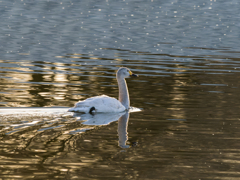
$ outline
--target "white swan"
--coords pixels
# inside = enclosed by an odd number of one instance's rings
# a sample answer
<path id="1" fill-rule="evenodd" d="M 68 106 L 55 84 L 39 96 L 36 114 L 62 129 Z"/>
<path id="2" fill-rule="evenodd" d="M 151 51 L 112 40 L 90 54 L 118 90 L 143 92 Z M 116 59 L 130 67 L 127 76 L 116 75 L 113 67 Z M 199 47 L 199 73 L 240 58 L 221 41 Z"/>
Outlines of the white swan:
<path id="1" fill-rule="evenodd" d="M 116 74 L 119 90 L 119 100 L 116 99 L 105 95 L 92 97 L 87 99 L 86 100 L 77 102 L 74 107 L 69 109 L 68 111 L 71 112 L 94 113 L 92 112 L 122 112 L 129 109 L 130 107 L 130 103 L 128 90 L 127 85 L 125 79 L 126 78 L 130 76 L 134 76 L 137 77 L 137 75 L 133 74 L 129 69 L 125 67 L 120 67 L 122 68 L 119 68 Z"/>

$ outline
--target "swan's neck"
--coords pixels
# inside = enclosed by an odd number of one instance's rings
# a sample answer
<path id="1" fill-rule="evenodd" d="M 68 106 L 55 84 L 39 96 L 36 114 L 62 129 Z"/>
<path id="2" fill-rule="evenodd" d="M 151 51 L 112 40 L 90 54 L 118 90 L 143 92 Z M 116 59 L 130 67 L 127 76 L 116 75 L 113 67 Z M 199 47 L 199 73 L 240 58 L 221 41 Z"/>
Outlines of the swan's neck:
<path id="1" fill-rule="evenodd" d="M 130 103 L 128 89 L 126 82 L 124 78 L 120 79 L 118 79 L 119 95 L 119 100 L 126 109 L 129 109 L 130 105 Z"/>

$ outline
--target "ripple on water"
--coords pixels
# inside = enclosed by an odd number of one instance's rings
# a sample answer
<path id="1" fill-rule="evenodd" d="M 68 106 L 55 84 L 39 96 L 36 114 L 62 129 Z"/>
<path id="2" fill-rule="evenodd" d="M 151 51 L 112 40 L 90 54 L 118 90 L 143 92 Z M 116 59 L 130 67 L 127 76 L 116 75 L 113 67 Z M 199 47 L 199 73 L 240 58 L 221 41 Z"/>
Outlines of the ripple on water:
<path id="1" fill-rule="evenodd" d="M 1 1 L 1 14 L 0 93 L 0 107 L 41 107 L 40 109 L 28 108 L 0 108 L 0 178 L 5 179 L 143 179 L 200 179 L 239 179 L 239 129 L 240 125 L 239 116 L 240 101 L 239 96 L 240 71 L 239 66 L 239 16 L 239 1 L 209 1 L 199 0 L 197 5 L 195 1 L 127 1 L 87 1 L 57 2 L 44 0 L 38 3 L 17 1 Z M 117 68 L 127 66 L 135 73 L 140 75 L 138 79 L 127 79 L 132 106 L 137 107 L 141 110 L 128 116 L 99 116 L 101 121 L 96 118 L 81 115 L 74 117 L 65 111 L 78 101 L 101 94 L 118 97 L 118 90 L 115 75 Z M 65 106 L 61 109 L 42 108 L 43 107 Z"/>

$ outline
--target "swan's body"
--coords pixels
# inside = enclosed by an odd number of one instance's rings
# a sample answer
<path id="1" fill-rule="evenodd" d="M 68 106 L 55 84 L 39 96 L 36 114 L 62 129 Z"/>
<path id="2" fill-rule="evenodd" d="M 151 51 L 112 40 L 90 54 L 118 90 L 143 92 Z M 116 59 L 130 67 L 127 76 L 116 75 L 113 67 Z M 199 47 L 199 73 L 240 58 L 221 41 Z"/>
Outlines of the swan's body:
<path id="1" fill-rule="evenodd" d="M 122 67 L 124 68 L 119 68 L 116 75 L 118 83 L 119 91 L 119 100 L 116 99 L 105 95 L 92 97 L 87 99 L 83 101 L 78 101 L 80 102 L 76 103 L 74 107 L 68 110 L 70 112 L 81 112 L 85 113 L 100 112 L 122 112 L 129 109 L 130 107 L 130 103 L 128 90 L 125 78 L 131 76 L 138 76 L 134 74 L 127 68 Z"/>
<path id="2" fill-rule="evenodd" d="M 78 101 L 80 102 L 76 103 L 74 107 L 68 110 L 68 111 L 73 112 L 78 112 L 89 113 L 89 112 L 92 107 L 96 108 L 94 110 L 98 112 L 122 112 L 126 110 L 126 109 L 117 99 L 104 95 L 100 96 L 97 96 L 89 98 L 83 101 Z"/>

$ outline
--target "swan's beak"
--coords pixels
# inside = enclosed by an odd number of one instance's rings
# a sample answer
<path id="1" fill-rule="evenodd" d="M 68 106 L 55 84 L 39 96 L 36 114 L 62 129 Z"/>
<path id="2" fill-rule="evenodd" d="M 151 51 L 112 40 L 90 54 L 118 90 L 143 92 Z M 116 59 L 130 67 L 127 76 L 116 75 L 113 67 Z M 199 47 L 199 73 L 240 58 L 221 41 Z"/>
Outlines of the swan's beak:
<path id="1" fill-rule="evenodd" d="M 138 75 L 134 74 L 130 71 L 129 72 L 130 76 L 134 77 L 138 77 Z"/>

